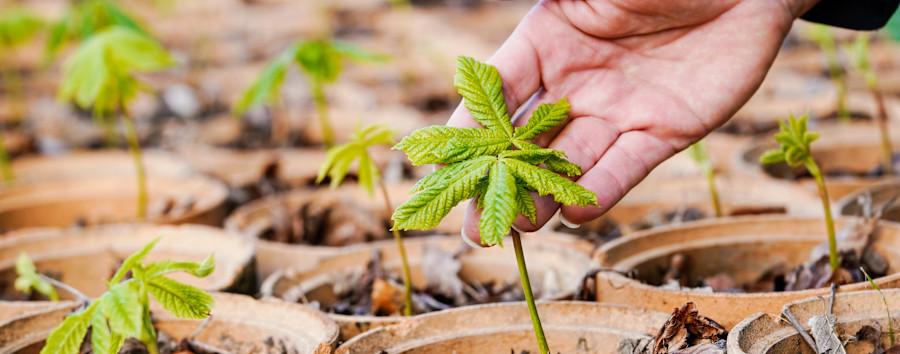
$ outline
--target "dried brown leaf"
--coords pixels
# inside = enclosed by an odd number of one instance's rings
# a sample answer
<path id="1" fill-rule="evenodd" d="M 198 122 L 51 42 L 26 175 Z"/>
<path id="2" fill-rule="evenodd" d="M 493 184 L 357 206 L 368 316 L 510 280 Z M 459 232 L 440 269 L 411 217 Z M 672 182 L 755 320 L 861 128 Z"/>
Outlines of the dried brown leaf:
<path id="1" fill-rule="evenodd" d="M 817 347 L 820 353 L 837 354 L 846 354 L 841 341 L 834 330 L 834 325 L 836 320 L 836 316 L 828 314 L 823 315 L 818 314 L 812 316 L 809 320 L 810 331 L 815 341 Z"/>
<path id="2" fill-rule="evenodd" d="M 379 315 L 391 315 L 397 313 L 402 306 L 403 302 L 403 292 L 395 287 L 390 283 L 382 279 L 375 279 L 372 288 L 372 313 Z"/>
<path id="3" fill-rule="evenodd" d="M 424 244 L 422 254 L 422 270 L 428 282 L 427 287 L 434 293 L 453 299 L 456 305 L 462 305 L 465 301 L 463 293 L 463 283 L 458 274 L 462 266 L 460 262 L 453 254 L 433 245 Z"/>
<path id="4" fill-rule="evenodd" d="M 698 313 L 693 302 L 688 302 L 680 308 L 675 310 L 664 325 L 660 329 L 656 337 L 656 341 L 652 354 L 661 354 L 668 353 L 700 343 L 714 343 L 724 338 L 727 333 L 724 328 L 714 321 Z"/>

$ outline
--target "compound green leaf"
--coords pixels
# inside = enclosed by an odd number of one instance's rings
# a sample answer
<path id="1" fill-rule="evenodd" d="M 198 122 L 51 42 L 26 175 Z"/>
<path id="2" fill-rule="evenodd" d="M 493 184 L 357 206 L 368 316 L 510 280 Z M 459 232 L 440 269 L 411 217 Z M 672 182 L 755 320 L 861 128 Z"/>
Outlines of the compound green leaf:
<path id="1" fill-rule="evenodd" d="M 15 264 L 15 269 L 18 276 L 14 282 L 14 288 L 26 294 L 30 294 L 32 289 L 48 297 L 52 301 L 58 301 L 59 297 L 54 286 L 38 274 L 34 264 L 25 252 L 21 252 Z"/>
<path id="2" fill-rule="evenodd" d="M 503 136 L 512 138 L 513 134 L 513 129 L 504 99 L 502 88 L 502 80 L 495 66 L 481 63 L 470 57 L 460 56 L 457 60 L 457 72 L 454 78 L 454 83 L 459 93 L 463 96 L 465 105 L 470 111 L 474 119 L 486 128 L 503 132 Z"/>
<path id="3" fill-rule="evenodd" d="M 552 149 L 540 148 L 535 149 L 525 150 L 507 150 L 500 153 L 498 157 L 505 158 L 513 158 L 532 164 L 540 164 L 552 157 L 557 157 L 562 158 L 566 156 L 562 151 Z"/>
<path id="4" fill-rule="evenodd" d="M 390 60 L 390 56 L 380 53 L 372 52 L 364 50 L 352 44 L 342 41 L 332 41 L 331 44 L 332 48 L 347 58 L 359 62 L 363 62 L 382 63 Z"/>
<path id="5" fill-rule="evenodd" d="M 93 312 L 91 319 L 91 341 L 93 353 L 98 354 L 117 354 L 123 345 L 125 338 L 117 333 L 114 333 L 109 326 L 109 319 L 105 312 L 103 307 L 97 307 Z"/>
<path id="6" fill-rule="evenodd" d="M 87 308 L 81 312 L 67 316 L 61 325 L 52 331 L 45 342 L 45 346 L 41 350 L 41 354 L 80 354 L 81 344 L 84 340 L 91 322 L 92 315 L 99 303 L 95 302 Z"/>
<path id="7" fill-rule="evenodd" d="M 378 170 L 375 164 L 367 153 L 365 153 L 360 156 L 358 171 L 358 183 L 371 197 L 374 193 L 374 187 L 378 177 Z"/>
<path id="8" fill-rule="evenodd" d="M 517 212 L 520 213 L 528 218 L 532 224 L 536 224 L 536 207 L 533 198 L 529 192 L 525 187 L 525 183 L 517 179 L 516 182 L 516 198 Z"/>
<path id="9" fill-rule="evenodd" d="M 282 85 L 288 69 L 292 61 L 295 49 L 289 49 L 266 66 L 262 73 L 243 93 L 240 98 L 235 104 L 233 110 L 236 115 L 241 115 L 251 108 L 276 101 L 278 97 L 278 93 Z"/>
<path id="10" fill-rule="evenodd" d="M 489 156 L 485 156 L 452 164 L 439 169 L 424 177 L 415 184 L 410 191 L 410 193 L 418 192 L 436 185 L 443 182 L 445 178 L 454 176 L 462 172 L 467 170 L 474 165 L 484 161 L 492 160 L 493 158 Z"/>
<path id="11" fill-rule="evenodd" d="M 104 313 L 108 316 L 109 326 L 125 337 L 139 337 L 141 333 L 143 320 L 143 307 L 141 306 L 140 291 L 140 285 L 137 280 L 133 279 L 125 282 L 116 284 L 110 287 L 109 291 L 102 296 L 98 301 L 102 303 Z"/>
<path id="12" fill-rule="evenodd" d="M 121 282 L 121 281 L 127 272 L 137 265 L 139 265 L 143 260 L 152 250 L 162 237 L 158 237 L 145 245 L 142 249 L 125 259 L 120 267 L 108 283 L 112 285 Z"/>
<path id="13" fill-rule="evenodd" d="M 489 176 L 489 183 L 484 198 L 484 206 L 479 223 L 479 231 L 482 243 L 489 246 L 502 244 L 503 237 L 507 235 L 519 209 L 517 205 L 517 191 L 515 178 L 503 162 L 492 166 Z"/>
<path id="14" fill-rule="evenodd" d="M 164 277 L 159 277 L 149 280 L 149 291 L 156 301 L 171 313 L 180 318 L 193 319 L 205 319 L 209 314 L 214 304 L 214 299 L 208 294 L 202 290 L 192 286 L 180 283 L 174 280 Z"/>
<path id="15" fill-rule="evenodd" d="M 151 263 L 146 266 L 145 275 L 147 279 L 155 278 L 167 274 L 178 272 L 186 272 L 196 277 L 206 277 L 214 271 L 215 267 L 215 259 L 214 254 L 210 254 L 204 261 L 200 263 L 187 261 L 164 260 Z"/>

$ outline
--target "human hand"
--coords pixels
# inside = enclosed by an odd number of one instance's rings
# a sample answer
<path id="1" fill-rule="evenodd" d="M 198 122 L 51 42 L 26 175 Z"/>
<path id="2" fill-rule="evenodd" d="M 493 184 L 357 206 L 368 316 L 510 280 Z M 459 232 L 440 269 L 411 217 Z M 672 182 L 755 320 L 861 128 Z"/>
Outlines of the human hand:
<path id="1" fill-rule="evenodd" d="M 528 14 L 488 63 L 496 66 L 503 79 L 503 89 L 508 109 L 512 112 L 522 109 L 512 120 L 519 126 L 540 103 L 554 102 L 566 96 L 572 108 L 568 122 L 536 138 L 535 143 L 565 152 L 570 161 L 581 166 L 583 173 L 576 182 L 597 194 L 600 207 L 563 206 L 561 216 L 570 223 L 579 224 L 599 217 L 647 175 L 658 164 L 697 141 L 730 118 L 760 85 L 793 21 L 815 4 L 813 0 L 541 0 Z M 534 231 L 547 222 L 560 207 L 551 197 L 536 197 L 537 225 L 520 214 L 513 226 L 522 231 Z M 471 202 L 464 221 L 463 235 L 480 244 L 478 229 L 479 212 Z M 480 127 L 462 103 L 451 116 L 447 125 L 461 127 Z"/>

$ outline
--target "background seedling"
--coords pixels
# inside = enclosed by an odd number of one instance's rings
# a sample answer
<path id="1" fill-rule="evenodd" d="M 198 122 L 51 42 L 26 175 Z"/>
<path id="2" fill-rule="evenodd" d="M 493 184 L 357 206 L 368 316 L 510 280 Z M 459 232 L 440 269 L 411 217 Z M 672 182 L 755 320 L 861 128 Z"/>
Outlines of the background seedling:
<path id="1" fill-rule="evenodd" d="M 358 126 L 348 143 L 330 148 L 326 153 L 326 158 L 320 168 L 316 182 L 321 183 L 327 175 L 330 179 L 330 188 L 336 188 L 344 179 L 352 162 L 358 159 L 358 184 L 372 196 L 374 191 L 374 185 L 377 181 L 382 193 L 386 209 L 389 213 L 393 210 L 386 185 L 380 177 L 381 173 L 368 152 L 369 146 L 384 145 L 392 146 L 395 142 L 394 137 L 395 133 L 382 124 L 375 124 L 365 128 Z M 402 271 L 404 279 L 405 299 L 404 315 L 409 316 L 413 315 L 411 279 L 409 266 L 401 234 L 399 229 L 392 227 L 392 232 L 398 248 L 402 264 Z"/>
<path id="2" fill-rule="evenodd" d="M 44 61 L 47 65 L 54 60 L 59 51 L 68 41 L 82 41 L 86 40 L 95 34 L 109 27 L 115 26 L 124 27 L 143 34 L 148 35 L 148 33 L 143 27 L 140 22 L 123 9 L 113 0 L 83 0 L 71 2 L 60 20 L 52 25 L 51 32 L 46 44 Z"/>
<path id="3" fill-rule="evenodd" d="M 176 62 L 165 49 L 153 40 L 138 32 L 128 28 L 114 26 L 100 32 L 80 45 L 64 64 L 63 80 L 58 95 L 61 100 L 70 101 L 85 109 L 91 106 L 95 117 L 112 117 L 117 114 L 125 127 L 126 139 L 135 164 L 138 187 L 137 214 L 138 219 L 146 217 L 147 194 L 145 173 L 142 160 L 139 140 L 133 119 L 129 114 L 128 103 L 136 97 L 139 89 L 146 89 L 135 77 L 133 73 L 159 71 L 173 66 Z"/>
<path id="4" fill-rule="evenodd" d="M 163 308 L 177 317 L 187 319 L 206 319 L 215 303 L 208 293 L 193 286 L 181 283 L 165 276 L 170 273 L 185 272 L 197 277 L 205 277 L 212 273 L 215 267 L 213 254 L 200 263 L 185 261 L 164 260 L 148 263 L 142 263 L 160 239 L 156 238 L 125 260 L 108 283 L 109 290 L 80 311 L 66 317 L 62 324 L 51 332 L 41 353 L 77 354 L 90 327 L 93 353 L 102 354 L 116 354 L 123 345 L 126 338 L 137 338 L 146 345 L 149 353 L 158 354 L 157 335 L 150 318 L 149 299 L 151 295 Z M 31 280 L 30 272 L 16 280 L 17 285 L 24 276 Z M 124 280 L 129 272 L 132 278 Z"/>
<path id="5" fill-rule="evenodd" d="M 810 28 L 807 34 L 809 39 L 816 43 L 822 50 L 826 60 L 829 75 L 837 91 L 837 116 L 840 121 L 849 121 L 850 115 L 846 105 L 847 87 L 844 68 L 841 64 L 834 37 L 830 28 L 824 25 L 814 24 Z"/>
<path id="6" fill-rule="evenodd" d="M 818 138 L 818 134 L 807 131 L 807 123 L 808 115 L 804 114 L 799 120 L 790 114 L 788 123 L 779 120 L 780 132 L 774 135 L 775 140 L 781 144 L 780 148 L 767 151 L 759 158 L 762 164 L 786 163 L 792 167 L 804 165 L 809 172 L 814 178 L 818 186 L 820 197 L 823 205 L 828 236 L 830 265 L 832 273 L 840 266 L 835 236 L 834 225 L 829 200 L 822 173 L 812 156 L 810 147 L 811 143 Z"/>
<path id="7" fill-rule="evenodd" d="M 890 342 L 890 346 L 893 347 L 895 342 L 894 332 L 892 324 L 893 320 L 890 314 L 889 306 L 885 297 L 881 289 L 877 286 L 873 280 L 865 270 L 864 268 L 860 267 L 860 269 L 874 289 L 878 291 L 884 303 L 887 316 L 887 320 L 889 329 Z"/>
<path id="8" fill-rule="evenodd" d="M 882 94 L 879 88 L 877 77 L 870 64 L 869 55 L 869 48 L 870 38 L 868 33 L 859 33 L 853 42 L 845 47 L 853 65 L 862 75 L 868 89 L 872 95 L 876 105 L 876 119 L 880 132 L 882 152 L 882 168 L 885 175 L 894 175 L 893 169 L 892 146 L 889 135 L 888 124 L 889 119 Z"/>
<path id="9" fill-rule="evenodd" d="M 711 199 L 713 203 L 714 210 L 716 217 L 722 217 L 723 214 L 718 192 L 715 183 L 715 172 L 709 157 L 708 151 L 702 140 L 688 147 L 688 155 L 698 164 L 707 180 L 709 187 Z"/>
<path id="10" fill-rule="evenodd" d="M 18 276 L 15 281 L 14 286 L 17 290 L 26 294 L 30 294 L 33 290 L 47 297 L 52 301 L 59 301 L 58 293 L 52 284 L 40 274 L 38 273 L 34 264 L 25 252 L 22 252 L 16 260 L 15 269 Z"/>
<path id="11" fill-rule="evenodd" d="M 278 94 L 290 64 L 295 62 L 308 79 L 322 132 L 325 147 L 331 147 L 335 141 L 333 129 L 328 116 L 328 102 L 325 92 L 325 86 L 336 81 L 342 71 L 344 59 L 365 62 L 377 62 L 387 60 L 385 56 L 364 51 L 348 43 L 334 40 L 318 39 L 320 40 L 302 40 L 294 43 L 264 69 L 262 73 L 246 91 L 235 105 L 234 110 L 235 115 L 242 115 L 249 109 L 266 103 L 270 103 L 278 100 Z M 277 134 L 275 122 L 273 117 L 273 134 Z M 286 123 L 284 132 L 288 133 Z"/>
<path id="12" fill-rule="evenodd" d="M 455 85 L 475 120 L 487 129 L 434 126 L 418 129 L 394 147 L 405 151 L 414 165 L 431 164 L 444 164 L 448 165 L 419 180 L 411 192 L 418 192 L 394 211 L 393 218 L 396 229 L 427 229 L 435 226 L 461 201 L 475 197 L 482 212 L 479 224 L 480 241 L 486 245 L 502 245 L 503 237 L 508 234 L 512 236 L 524 292 L 541 352 L 550 353 L 534 302 L 519 233 L 510 227 L 520 212 L 535 223 L 536 211 L 530 190 L 542 195 L 552 195 L 557 202 L 567 205 L 597 205 L 597 195 L 557 173 L 576 176 L 581 174 L 581 167 L 566 161 L 564 152 L 540 147 L 529 141 L 565 121 L 571 108 L 564 98 L 553 104 L 541 104 L 525 126 L 513 128 L 503 96 L 501 78 L 496 68 L 467 57 L 459 57 Z M 548 169 L 539 168 L 538 164 L 544 164 Z"/>
<path id="13" fill-rule="evenodd" d="M 4 58 L 12 58 L 11 54 L 20 46 L 28 42 L 43 29 L 44 23 L 41 18 L 22 7 L 15 6 L 0 9 L 0 53 L 4 53 L 0 61 L 2 67 L 3 85 L 4 90 L 10 99 L 11 118 L 16 122 L 20 122 L 25 117 L 25 101 L 23 81 L 19 69 L 9 62 L 2 62 Z M 9 157 L 2 134 L 0 134 L 0 172 L 4 182 L 8 183 L 12 182 L 14 178 L 10 163 Z"/>

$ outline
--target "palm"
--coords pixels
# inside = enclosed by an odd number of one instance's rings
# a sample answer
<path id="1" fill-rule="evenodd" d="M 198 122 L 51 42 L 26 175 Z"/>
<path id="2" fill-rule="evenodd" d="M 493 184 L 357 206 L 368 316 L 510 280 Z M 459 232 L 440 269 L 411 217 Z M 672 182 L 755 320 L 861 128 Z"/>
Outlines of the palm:
<path id="1" fill-rule="evenodd" d="M 790 10 L 782 0 L 758 1 L 631 1 L 621 5 L 616 1 L 559 1 L 541 1 L 528 15 L 490 62 L 497 66 L 504 79 L 504 90 L 511 110 L 522 106 L 536 91 L 538 103 L 568 97 L 572 107 L 568 125 L 539 137 L 537 143 L 567 152 L 570 161 L 578 164 L 585 170 L 578 183 L 597 193 L 601 208 L 563 207 L 563 216 L 572 222 L 581 223 L 599 216 L 662 161 L 688 146 L 728 119 L 750 96 L 760 84 L 794 18 L 804 11 L 808 4 Z M 538 227 L 547 221 L 558 207 L 550 198 L 543 198 L 538 207 Z M 459 108 L 448 124 L 457 126 L 478 126 L 463 108 Z M 536 229 L 521 217 L 515 225 L 524 230 Z"/>

